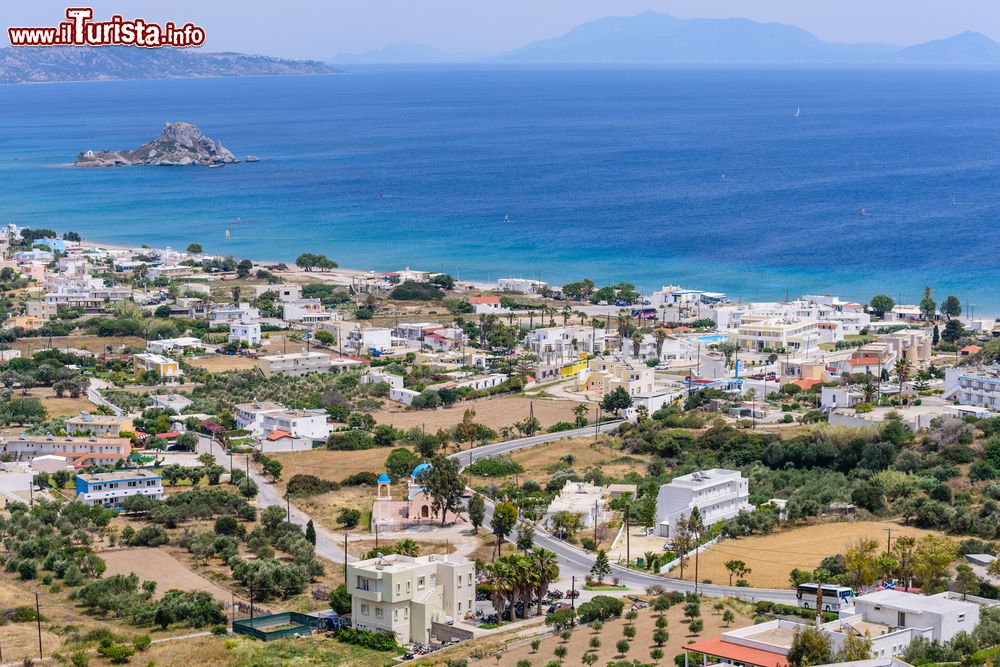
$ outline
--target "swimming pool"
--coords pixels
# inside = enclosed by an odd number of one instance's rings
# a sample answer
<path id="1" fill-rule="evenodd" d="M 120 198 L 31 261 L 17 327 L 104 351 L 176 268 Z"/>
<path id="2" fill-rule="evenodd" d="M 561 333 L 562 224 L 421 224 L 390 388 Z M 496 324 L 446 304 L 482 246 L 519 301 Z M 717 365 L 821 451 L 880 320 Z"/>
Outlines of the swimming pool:
<path id="1" fill-rule="evenodd" d="M 717 335 L 707 335 L 698 337 L 694 340 L 707 344 L 705 345 L 721 343 L 729 338 L 725 335 Z"/>

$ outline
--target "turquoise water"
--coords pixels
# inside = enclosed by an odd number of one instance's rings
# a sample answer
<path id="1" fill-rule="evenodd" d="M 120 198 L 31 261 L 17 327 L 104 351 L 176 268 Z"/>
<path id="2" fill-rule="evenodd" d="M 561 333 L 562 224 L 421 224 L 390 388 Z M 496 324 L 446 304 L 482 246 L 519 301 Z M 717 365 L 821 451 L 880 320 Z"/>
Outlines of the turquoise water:
<path id="1" fill-rule="evenodd" d="M 718 343 L 727 340 L 727 336 L 723 335 L 708 335 L 704 336 L 698 337 L 695 340 L 708 344 Z"/>
<path id="2" fill-rule="evenodd" d="M 601 283 L 628 279 L 647 290 L 674 283 L 753 299 L 821 292 L 865 300 L 881 290 L 914 303 L 929 283 L 939 300 L 952 292 L 981 312 L 1000 312 L 1000 257 L 994 248 L 1000 207 L 1000 72 L 951 70 L 670 70 L 468 69 L 365 69 L 343 76 L 0 86 L 0 222 L 78 230 L 87 237 L 114 242 L 182 247 L 195 240 L 212 252 L 288 261 L 303 251 L 323 252 L 350 268 L 444 270 L 471 280 L 513 275 L 559 282 L 588 276 Z M 211 170 L 199 168 L 74 169 L 66 166 L 80 149 L 133 147 L 157 135 L 166 120 L 193 121 L 240 156 L 256 154 L 263 162 Z"/>

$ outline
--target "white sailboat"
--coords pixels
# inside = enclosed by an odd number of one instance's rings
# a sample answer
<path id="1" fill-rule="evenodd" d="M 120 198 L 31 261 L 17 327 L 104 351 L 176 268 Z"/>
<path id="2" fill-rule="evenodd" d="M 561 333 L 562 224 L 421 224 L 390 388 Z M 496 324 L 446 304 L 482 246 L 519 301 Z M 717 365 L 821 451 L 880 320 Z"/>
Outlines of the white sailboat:
<path id="1" fill-rule="evenodd" d="M 507 224 L 510 222 L 509 218 L 509 214 L 505 212 L 505 217 L 504 215 L 503 223 Z"/>
<path id="2" fill-rule="evenodd" d="M 230 231 L 227 225 L 225 232 L 225 239 L 228 240 L 230 239 Z"/>
<path id="3" fill-rule="evenodd" d="M 801 110 L 798 106 L 794 114 L 793 113 L 793 117 L 798 118 L 800 115 Z"/>

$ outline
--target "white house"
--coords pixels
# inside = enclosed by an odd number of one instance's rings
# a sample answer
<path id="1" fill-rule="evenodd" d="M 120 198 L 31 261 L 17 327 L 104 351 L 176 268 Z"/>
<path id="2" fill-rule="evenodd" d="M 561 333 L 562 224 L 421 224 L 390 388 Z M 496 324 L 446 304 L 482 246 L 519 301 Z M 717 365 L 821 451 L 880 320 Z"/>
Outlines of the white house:
<path id="1" fill-rule="evenodd" d="M 847 387 L 821 387 L 820 408 L 832 410 L 839 408 L 852 408 L 864 401 L 864 395 L 860 391 Z"/>
<path id="2" fill-rule="evenodd" d="M 282 437 L 288 437 L 294 440 L 320 441 L 326 439 L 331 431 L 324 410 L 290 410 L 279 404 L 271 401 L 256 401 L 249 403 L 242 403 L 235 406 L 234 416 L 237 426 L 250 432 L 255 438 L 269 438 L 272 442 Z"/>
<path id="3" fill-rule="evenodd" d="M 413 557 L 391 554 L 383 557 L 354 562 L 347 566 L 347 587 L 352 599 L 352 626 L 362 630 L 390 632 L 399 643 L 430 642 L 433 622 L 443 624 L 462 619 L 475 612 L 475 566 L 471 561 L 457 555 L 430 555 Z"/>
<path id="4" fill-rule="evenodd" d="M 209 315 L 210 322 L 214 325 L 220 325 L 226 323 L 243 321 L 244 319 L 257 320 L 261 317 L 258 308 L 251 307 L 249 303 L 242 302 L 237 305 L 228 305 L 222 306 L 211 311 Z"/>
<path id="5" fill-rule="evenodd" d="M 656 504 L 657 533 L 662 537 L 671 537 L 678 520 L 687 518 L 696 506 L 699 510 L 703 524 L 707 527 L 720 521 L 734 517 L 741 511 L 751 511 L 755 508 L 748 502 L 748 480 L 738 471 L 722 469 L 710 469 L 681 476 L 660 487 Z"/>
<path id="6" fill-rule="evenodd" d="M 381 352 L 391 349 L 392 345 L 392 333 L 390 329 L 386 328 L 357 328 L 348 332 L 346 347 L 360 354 L 373 350 Z"/>
<path id="7" fill-rule="evenodd" d="M 893 628 L 911 628 L 919 630 L 929 630 L 930 638 L 942 642 L 949 641 L 961 632 L 971 633 L 979 622 L 980 608 L 977 603 L 952 599 L 947 592 L 931 596 L 927 596 L 892 590 L 883 590 L 859 596 L 855 600 L 855 611 L 868 623 L 874 623 Z"/>
<path id="8" fill-rule="evenodd" d="M 472 305 L 475 314 L 500 314 L 506 312 L 502 307 L 500 302 L 500 298 L 496 296 L 473 296 L 468 299 L 469 304 Z"/>
<path id="9" fill-rule="evenodd" d="M 262 336 L 261 325 L 259 321 L 243 319 L 243 320 L 229 323 L 230 330 L 228 337 L 228 342 L 240 341 L 244 341 L 250 346 L 256 346 L 261 344 L 262 340 Z"/>
<path id="10" fill-rule="evenodd" d="M 169 339 L 153 340 L 147 341 L 146 348 L 148 352 L 156 354 L 163 354 L 175 350 L 198 349 L 204 349 L 204 344 L 200 339 L 192 337 L 179 337 Z"/>
<path id="11" fill-rule="evenodd" d="M 558 326 L 538 328 L 528 333 L 525 337 L 523 343 L 542 362 L 548 364 L 559 364 L 578 359 L 581 354 L 594 354 L 604 350 L 606 333 L 605 329 L 585 326 Z"/>

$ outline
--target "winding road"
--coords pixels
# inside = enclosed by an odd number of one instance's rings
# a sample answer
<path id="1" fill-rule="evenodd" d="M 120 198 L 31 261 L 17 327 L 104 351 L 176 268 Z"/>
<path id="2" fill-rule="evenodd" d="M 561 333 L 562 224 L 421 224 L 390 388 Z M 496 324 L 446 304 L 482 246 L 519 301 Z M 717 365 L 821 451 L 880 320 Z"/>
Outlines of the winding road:
<path id="1" fill-rule="evenodd" d="M 597 427 L 591 426 L 580 429 L 541 435 L 493 444 L 454 454 L 449 457 L 458 459 L 463 468 L 477 460 L 543 444 L 564 438 L 583 437 L 597 434 Z M 581 579 L 589 574 L 595 560 L 593 555 L 584 550 L 555 537 L 536 525 L 534 535 L 534 545 L 551 550 L 557 555 L 560 567 L 561 577 L 575 575 Z M 796 592 L 790 589 L 769 589 L 725 586 L 710 584 L 698 584 L 698 592 L 712 596 L 729 596 L 751 601 L 768 600 L 786 604 L 797 605 Z M 625 568 L 612 563 L 613 574 L 621 578 L 626 585 L 643 587 L 657 585 L 665 589 L 685 592 L 694 590 L 696 585 L 692 582 Z M 600 433 L 614 432 L 623 421 L 601 423 Z M 486 506 L 487 524 L 492 521 L 493 501 L 484 496 Z"/>

